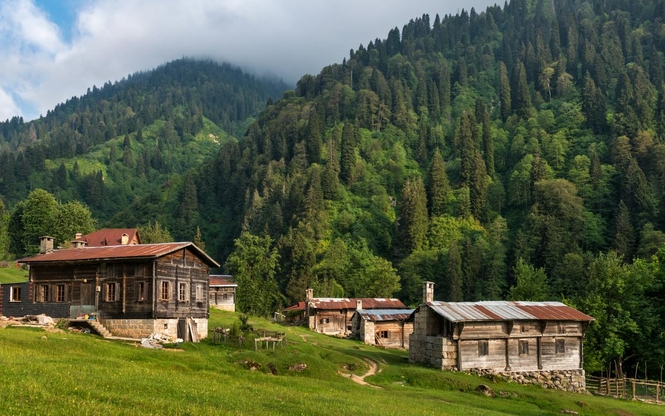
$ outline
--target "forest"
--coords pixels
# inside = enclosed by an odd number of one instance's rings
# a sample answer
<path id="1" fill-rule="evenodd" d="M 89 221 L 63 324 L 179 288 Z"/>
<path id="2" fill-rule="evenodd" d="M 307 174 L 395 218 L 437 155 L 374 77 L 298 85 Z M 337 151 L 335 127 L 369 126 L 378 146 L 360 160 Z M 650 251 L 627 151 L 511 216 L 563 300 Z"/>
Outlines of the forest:
<path id="1" fill-rule="evenodd" d="M 344 61 L 303 76 L 292 91 L 282 83 L 255 79 L 225 65 L 184 60 L 107 85 L 64 103 L 33 123 L 14 118 L 0 125 L 0 257 L 17 258 L 33 249 L 24 238 L 30 219 L 21 210 L 38 187 L 65 203 L 82 201 L 100 226 L 164 225 L 176 239 L 198 240 L 239 282 L 239 309 L 263 316 L 304 298 L 305 288 L 312 287 L 318 296 L 379 297 L 397 296 L 410 306 L 420 303 L 422 281 L 435 281 L 435 299 L 453 301 L 498 300 L 560 300 L 596 318 L 585 341 L 585 368 L 595 372 L 612 364 L 624 369 L 658 368 L 665 363 L 665 72 L 665 0 L 513 0 L 503 5 L 431 18 L 425 14 L 350 52 Z"/>

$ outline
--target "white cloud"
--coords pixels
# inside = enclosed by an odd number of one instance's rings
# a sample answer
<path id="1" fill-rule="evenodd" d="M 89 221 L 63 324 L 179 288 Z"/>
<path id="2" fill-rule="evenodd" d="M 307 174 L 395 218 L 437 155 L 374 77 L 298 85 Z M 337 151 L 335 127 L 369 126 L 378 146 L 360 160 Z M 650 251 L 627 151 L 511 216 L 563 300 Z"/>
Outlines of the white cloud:
<path id="1" fill-rule="evenodd" d="M 396 26 L 400 28 L 411 19 L 428 12 L 432 19 L 437 12 L 441 15 L 458 12 L 458 7 L 452 0 L 353 0 L 321 1 L 299 0 L 101 0 L 82 2 L 68 41 L 63 40 L 60 30 L 31 0 L 0 0 L 0 52 L 0 88 L 10 93 L 0 94 L 0 118 L 6 118 L 3 114 L 16 110 L 18 106 L 11 98 L 11 93 L 31 104 L 42 114 L 72 96 L 84 94 L 89 87 L 120 79 L 133 72 L 150 69 L 165 62 L 185 56 L 211 58 L 236 64 L 261 73 L 270 72 L 292 83 L 305 73 L 317 74 L 323 66 L 340 61 L 348 55 L 349 50 L 376 38 L 385 38 L 389 30 Z M 464 4 L 466 8 L 475 6 L 479 11 L 495 1 L 475 0 Z M 23 114 L 29 118 L 39 114 Z"/>

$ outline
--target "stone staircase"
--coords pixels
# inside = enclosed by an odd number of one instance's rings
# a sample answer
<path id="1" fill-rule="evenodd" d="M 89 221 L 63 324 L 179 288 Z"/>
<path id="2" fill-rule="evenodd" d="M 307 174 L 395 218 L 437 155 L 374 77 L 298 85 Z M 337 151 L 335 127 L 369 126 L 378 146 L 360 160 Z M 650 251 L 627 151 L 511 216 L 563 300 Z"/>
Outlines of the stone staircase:
<path id="1" fill-rule="evenodd" d="M 96 320 L 88 320 L 88 323 L 94 330 L 96 332 L 104 338 L 111 338 L 112 334 L 106 329 L 100 321 Z"/>

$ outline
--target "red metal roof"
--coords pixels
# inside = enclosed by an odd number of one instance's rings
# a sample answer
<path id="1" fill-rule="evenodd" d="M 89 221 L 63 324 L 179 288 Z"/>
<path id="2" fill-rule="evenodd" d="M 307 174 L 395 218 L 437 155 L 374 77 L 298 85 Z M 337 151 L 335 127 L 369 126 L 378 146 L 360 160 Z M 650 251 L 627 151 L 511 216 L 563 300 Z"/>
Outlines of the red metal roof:
<path id="1" fill-rule="evenodd" d="M 433 301 L 426 304 L 438 314 L 453 322 L 488 321 L 533 320 L 557 320 L 580 321 L 593 321 L 594 318 L 560 302 L 543 302 L 509 301 L 460 302 L 449 302 Z"/>
<path id="2" fill-rule="evenodd" d="M 209 275 L 210 280 L 209 285 L 212 287 L 218 286 L 231 287 L 237 287 L 237 282 L 236 284 L 231 275 Z"/>
<path id="3" fill-rule="evenodd" d="M 19 263 L 33 264 L 80 263 L 114 260 L 133 259 L 151 259 L 163 256 L 185 248 L 189 248 L 196 254 L 207 264 L 212 267 L 220 267 L 220 265 L 213 259 L 191 242 L 180 242 L 176 243 L 147 244 L 135 245 L 123 245 L 77 248 L 56 250 L 52 252 L 18 260 Z"/>
<path id="4" fill-rule="evenodd" d="M 315 298 L 308 301 L 311 307 L 319 309 L 331 309 L 335 310 L 342 309 L 356 309 L 358 299 L 362 301 L 362 309 L 405 309 L 406 307 L 399 299 L 373 298 Z"/>
<path id="5" fill-rule="evenodd" d="M 284 309 L 282 310 L 285 311 L 302 311 L 306 310 L 306 303 L 303 301 L 301 301 L 296 304 L 291 306 Z"/>
<path id="6" fill-rule="evenodd" d="M 127 234 L 130 245 L 135 238 L 139 244 L 141 243 L 137 228 L 104 228 L 89 234 L 87 234 L 77 240 L 82 241 L 86 241 L 89 247 L 110 246 L 122 244 L 122 238 L 123 234 Z"/>

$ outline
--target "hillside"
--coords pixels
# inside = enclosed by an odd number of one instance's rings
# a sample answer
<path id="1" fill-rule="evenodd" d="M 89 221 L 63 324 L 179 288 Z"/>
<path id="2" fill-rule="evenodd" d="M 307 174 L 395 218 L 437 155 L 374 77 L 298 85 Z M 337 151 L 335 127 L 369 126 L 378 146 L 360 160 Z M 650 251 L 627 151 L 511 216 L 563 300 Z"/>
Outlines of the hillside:
<path id="1" fill-rule="evenodd" d="M 4 412 L 11 414 L 34 414 L 47 412 L 53 415 L 70 414 L 74 408 L 80 414 L 315 414 L 319 415 L 358 414 L 368 415 L 405 414 L 490 415 L 497 414 L 554 415 L 570 409 L 584 415 L 660 415 L 661 407 L 633 402 L 567 393 L 505 383 L 406 364 L 404 352 L 376 349 L 353 341 L 337 339 L 296 327 L 280 327 L 262 319 L 254 319 L 249 322 L 257 329 L 286 331 L 288 342 L 286 350 L 269 351 L 238 348 L 206 342 L 198 344 L 185 343 L 174 349 L 150 350 L 115 341 L 110 342 L 93 335 L 11 327 L 0 330 L 0 378 L 10 381 L 0 391 Z M 351 373 L 362 374 L 367 371 L 366 357 L 378 363 L 381 372 L 365 380 L 380 388 L 358 385 L 343 375 Z M 212 310 L 210 326 L 228 326 L 237 319 L 236 315 Z M 491 399 L 474 391 L 479 384 L 489 384 L 498 396 Z"/>

